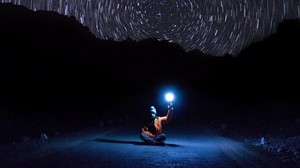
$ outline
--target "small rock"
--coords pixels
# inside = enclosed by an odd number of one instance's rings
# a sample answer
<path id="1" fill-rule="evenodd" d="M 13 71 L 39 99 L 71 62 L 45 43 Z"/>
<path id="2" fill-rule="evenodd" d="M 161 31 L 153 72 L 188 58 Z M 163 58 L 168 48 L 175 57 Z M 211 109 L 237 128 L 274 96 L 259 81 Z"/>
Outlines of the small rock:
<path id="1" fill-rule="evenodd" d="M 283 149 L 279 148 L 277 150 L 278 153 L 282 151 L 281 150 Z"/>
<path id="2" fill-rule="evenodd" d="M 265 144 L 265 138 L 263 136 L 260 140 L 260 144 L 263 145 Z"/>
<path id="3" fill-rule="evenodd" d="M 41 141 L 47 141 L 48 140 L 48 136 L 44 133 L 43 134 L 42 133 L 40 137 Z"/>
<path id="4" fill-rule="evenodd" d="M 226 130 L 227 128 L 227 124 L 224 124 L 224 122 L 221 126 L 222 131 L 223 130 Z"/>
<path id="5" fill-rule="evenodd" d="M 22 142 L 28 142 L 30 140 L 29 136 L 25 136 L 21 138 Z"/>

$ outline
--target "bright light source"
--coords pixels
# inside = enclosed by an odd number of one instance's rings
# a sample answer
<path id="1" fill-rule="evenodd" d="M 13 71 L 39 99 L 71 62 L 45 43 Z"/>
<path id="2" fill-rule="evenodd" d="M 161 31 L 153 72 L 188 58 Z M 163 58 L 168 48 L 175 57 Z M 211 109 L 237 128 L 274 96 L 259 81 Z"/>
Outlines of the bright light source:
<path id="1" fill-rule="evenodd" d="M 168 102 L 172 102 L 174 98 L 174 97 L 173 93 L 167 93 L 165 96 L 165 97 Z"/>

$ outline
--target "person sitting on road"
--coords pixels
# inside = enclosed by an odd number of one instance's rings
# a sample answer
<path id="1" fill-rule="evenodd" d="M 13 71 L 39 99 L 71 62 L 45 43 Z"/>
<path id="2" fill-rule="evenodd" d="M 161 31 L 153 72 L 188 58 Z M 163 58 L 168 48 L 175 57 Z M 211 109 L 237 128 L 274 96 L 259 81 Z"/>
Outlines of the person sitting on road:
<path id="1" fill-rule="evenodd" d="M 168 110 L 167 115 L 163 116 L 157 116 L 157 114 L 156 110 L 154 106 L 151 106 L 150 109 L 151 115 L 143 124 L 140 131 L 140 137 L 145 143 L 150 144 L 164 144 L 165 139 L 166 141 L 166 137 L 165 135 L 162 131 L 163 126 L 171 120 L 173 111 L 172 103 L 171 102 L 168 106 Z"/>

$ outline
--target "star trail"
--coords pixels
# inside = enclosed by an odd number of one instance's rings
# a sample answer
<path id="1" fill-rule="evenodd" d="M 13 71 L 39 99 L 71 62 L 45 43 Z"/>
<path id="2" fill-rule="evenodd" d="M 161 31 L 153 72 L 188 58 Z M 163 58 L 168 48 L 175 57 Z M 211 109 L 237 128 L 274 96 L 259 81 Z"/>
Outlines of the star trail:
<path id="1" fill-rule="evenodd" d="M 39 10 L 54 11 L 69 16 L 75 16 L 79 22 L 88 27 L 95 36 L 101 39 L 112 39 L 116 41 L 121 41 L 130 38 L 137 41 L 148 38 L 156 38 L 160 40 L 167 40 L 179 44 L 187 51 L 198 49 L 205 53 L 220 56 L 227 54 L 237 55 L 243 49 L 252 43 L 260 40 L 275 32 L 278 24 L 286 19 L 291 19 L 300 18 L 300 0 L 198 0 L 1 0 L 2 3 L 11 2 L 15 4 L 24 6 L 35 11 Z"/>

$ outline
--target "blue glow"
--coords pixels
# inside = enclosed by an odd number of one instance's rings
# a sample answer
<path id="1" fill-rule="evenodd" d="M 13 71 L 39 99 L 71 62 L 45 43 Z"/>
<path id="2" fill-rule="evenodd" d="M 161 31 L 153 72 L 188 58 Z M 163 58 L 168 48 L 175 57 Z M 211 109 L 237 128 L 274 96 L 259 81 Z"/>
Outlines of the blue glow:
<path id="1" fill-rule="evenodd" d="M 165 96 L 165 97 L 168 102 L 172 102 L 174 99 L 174 94 L 172 93 L 167 93 Z"/>

